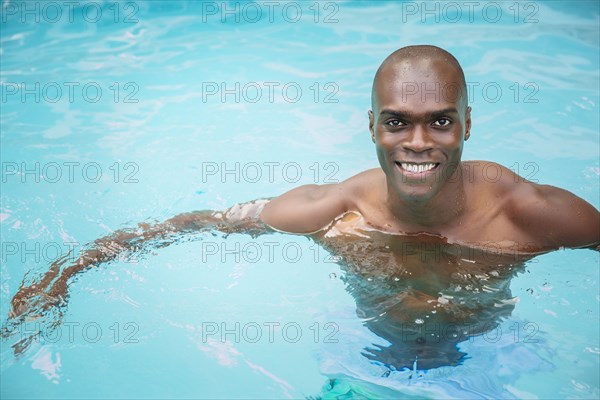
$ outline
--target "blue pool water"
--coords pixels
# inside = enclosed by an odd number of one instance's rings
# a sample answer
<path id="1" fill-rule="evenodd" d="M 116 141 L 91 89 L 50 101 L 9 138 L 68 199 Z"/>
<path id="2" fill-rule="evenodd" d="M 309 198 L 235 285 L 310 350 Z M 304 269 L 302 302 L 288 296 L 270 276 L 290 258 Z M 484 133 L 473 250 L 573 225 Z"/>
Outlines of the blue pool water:
<path id="1" fill-rule="evenodd" d="M 62 2 L 24 3 L 3 0 L 0 45 L 2 91 L 0 128 L 2 171 L 0 230 L 2 237 L 0 316 L 6 324 L 12 298 L 23 281 L 33 282 L 55 258 L 118 229 L 161 220 L 190 210 L 226 208 L 238 202 L 277 195 L 300 184 L 338 182 L 377 164 L 367 119 L 373 73 L 386 55 L 403 45 L 427 43 L 449 49 L 463 65 L 471 93 L 473 128 L 462 159 L 494 160 L 533 180 L 563 187 L 599 207 L 599 11 L 597 2 L 489 2 L 485 3 L 363 2 L 76 2 L 71 9 Z M 58 326 L 51 326 L 52 317 L 29 320 L 1 343 L 1 398 L 596 398 L 600 397 L 599 254 L 588 250 L 562 250 L 532 259 L 509 283 L 516 307 L 493 332 L 461 342 L 458 349 L 468 355 L 460 365 L 413 371 L 391 371 L 364 356 L 364 349 L 387 343 L 367 328 L 346 285 L 346 272 L 326 251 L 305 238 L 280 234 L 257 237 L 200 233 L 181 242 L 80 274 L 70 285 L 68 305 Z M 17 357 L 11 345 L 37 331 L 43 332 Z"/>

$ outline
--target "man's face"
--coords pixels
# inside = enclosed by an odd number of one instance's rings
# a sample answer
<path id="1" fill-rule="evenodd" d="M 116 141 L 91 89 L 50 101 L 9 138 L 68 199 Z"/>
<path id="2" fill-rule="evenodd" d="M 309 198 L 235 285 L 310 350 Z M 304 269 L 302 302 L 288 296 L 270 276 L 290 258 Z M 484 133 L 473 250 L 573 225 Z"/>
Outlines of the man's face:
<path id="1" fill-rule="evenodd" d="M 456 181 L 464 142 L 469 136 L 470 124 L 470 107 L 466 107 L 466 101 L 461 100 L 458 74 L 454 69 L 442 63 L 429 60 L 413 60 L 381 71 L 376 84 L 376 92 L 373 106 L 374 110 L 370 113 L 370 128 L 380 164 L 386 174 L 388 182 L 402 198 L 412 201 L 426 201 L 434 197 L 450 181 Z"/>

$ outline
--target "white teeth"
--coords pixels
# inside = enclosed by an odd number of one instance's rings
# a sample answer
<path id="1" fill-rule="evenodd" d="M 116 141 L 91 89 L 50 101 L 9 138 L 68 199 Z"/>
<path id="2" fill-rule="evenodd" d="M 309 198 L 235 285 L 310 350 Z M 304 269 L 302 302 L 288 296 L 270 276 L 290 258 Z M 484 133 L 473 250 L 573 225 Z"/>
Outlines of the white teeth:
<path id="1" fill-rule="evenodd" d="M 415 173 L 419 173 L 431 170 L 438 164 L 434 163 L 418 164 L 410 163 L 400 163 L 401 167 L 405 170 Z"/>

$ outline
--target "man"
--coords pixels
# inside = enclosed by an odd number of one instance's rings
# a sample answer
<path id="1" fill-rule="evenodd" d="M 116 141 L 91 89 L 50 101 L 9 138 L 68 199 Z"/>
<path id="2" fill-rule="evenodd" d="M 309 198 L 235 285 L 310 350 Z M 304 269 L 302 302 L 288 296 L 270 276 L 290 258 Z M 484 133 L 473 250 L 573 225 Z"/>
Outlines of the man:
<path id="1" fill-rule="evenodd" d="M 375 76 L 372 93 L 372 109 L 369 113 L 369 126 L 381 168 L 366 171 L 339 184 L 318 186 L 312 185 L 297 188 L 271 201 L 262 212 L 261 219 L 269 225 L 285 232 L 306 233 L 322 229 L 342 213 L 353 211 L 359 216 L 361 227 L 371 227 L 392 233 L 412 233 L 425 232 L 442 236 L 455 243 L 497 243 L 504 247 L 530 252 L 542 252 L 564 247 L 594 247 L 600 240 L 600 214 L 588 203 L 567 191 L 526 181 L 500 165 L 487 162 L 461 162 L 463 143 L 470 137 L 471 119 L 464 76 L 458 61 L 449 52 L 433 46 L 410 46 L 398 50 L 385 59 Z M 492 183 L 485 173 L 492 167 L 502 178 Z"/>
<path id="2" fill-rule="evenodd" d="M 63 268 L 66 258 L 56 261 L 38 283 L 21 287 L 13 299 L 11 317 L 15 324 L 26 317 L 63 309 L 66 304 L 68 284 L 71 277 L 88 268 L 114 259 L 119 253 L 137 251 L 151 245 L 164 246 L 176 241 L 182 232 L 213 230 L 259 235 L 277 230 L 282 232 L 308 235 L 341 257 L 348 289 L 355 297 L 359 314 L 369 329 L 392 343 L 388 348 L 368 349 L 366 356 L 395 368 L 410 367 L 418 358 L 422 369 L 457 364 L 464 355 L 457 350 L 456 343 L 491 329 L 514 308 L 509 289 L 510 278 L 528 257 L 562 247 L 597 248 L 600 242 L 600 214 L 587 202 L 567 191 L 526 181 L 498 164 L 486 162 L 461 162 L 464 141 L 470 137 L 471 119 L 464 76 L 458 61 L 445 50 L 432 46 L 409 46 L 398 50 L 386 58 L 376 73 L 373 85 L 369 127 L 381 167 L 363 172 L 339 184 L 302 186 L 271 200 L 260 200 L 233 207 L 224 213 L 205 211 L 182 214 L 156 225 L 140 225 L 140 229 L 118 231 L 93 243 L 73 265 Z M 14 347 L 17 354 L 27 347 L 27 341 L 20 340 Z M 485 177 L 491 166 L 496 169 L 494 182 Z M 490 248 L 501 259 L 489 260 Z M 12 333 L 8 326 L 2 334 L 8 336 Z M 455 296 L 445 295 L 451 288 Z"/>

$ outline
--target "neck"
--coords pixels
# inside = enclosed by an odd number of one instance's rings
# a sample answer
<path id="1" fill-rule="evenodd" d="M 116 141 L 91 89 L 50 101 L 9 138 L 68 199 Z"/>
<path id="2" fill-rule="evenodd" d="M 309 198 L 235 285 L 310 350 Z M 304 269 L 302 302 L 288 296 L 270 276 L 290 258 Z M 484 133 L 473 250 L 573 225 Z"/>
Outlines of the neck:
<path id="1" fill-rule="evenodd" d="M 387 199 L 386 203 L 389 210 L 402 227 L 411 232 L 419 232 L 440 233 L 443 229 L 459 223 L 465 209 L 466 203 L 466 197 L 462 177 L 455 181 L 446 183 L 442 190 L 430 198 L 414 198 L 399 194 L 388 182 L 387 187 Z"/>

